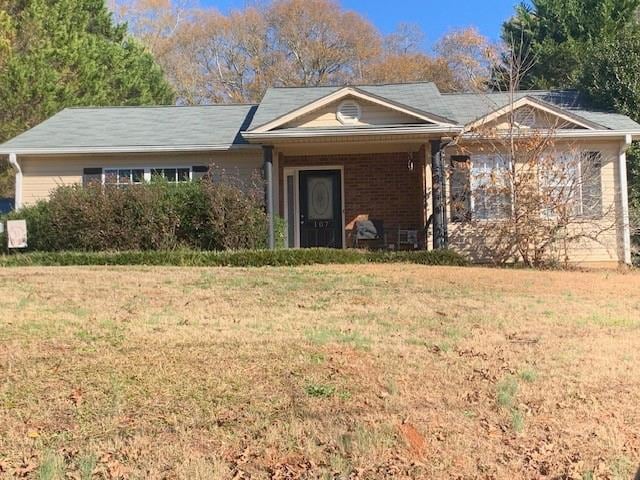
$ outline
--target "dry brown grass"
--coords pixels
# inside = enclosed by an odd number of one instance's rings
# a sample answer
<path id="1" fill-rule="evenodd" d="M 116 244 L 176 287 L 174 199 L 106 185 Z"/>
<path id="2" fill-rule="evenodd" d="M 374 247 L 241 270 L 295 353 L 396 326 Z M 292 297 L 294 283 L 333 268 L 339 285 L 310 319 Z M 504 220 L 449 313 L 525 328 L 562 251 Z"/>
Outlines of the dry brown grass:
<path id="1" fill-rule="evenodd" d="M 631 478 L 640 463 L 640 275 L 609 272 L 575 273 L 386 265 L 256 269 L 120 268 L 45 268 L 0 270 L 0 477 L 70 478 L 389 478 Z"/>

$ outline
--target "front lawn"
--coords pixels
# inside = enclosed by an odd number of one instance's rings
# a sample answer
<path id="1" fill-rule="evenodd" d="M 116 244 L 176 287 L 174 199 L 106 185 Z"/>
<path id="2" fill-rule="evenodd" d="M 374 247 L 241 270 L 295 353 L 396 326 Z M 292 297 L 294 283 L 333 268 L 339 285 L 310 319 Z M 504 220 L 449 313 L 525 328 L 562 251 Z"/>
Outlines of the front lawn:
<path id="1" fill-rule="evenodd" d="M 42 479 L 68 478 L 202 479 L 253 478 L 510 478 L 631 479 L 640 463 L 640 273 L 593 272 L 589 273 L 364 264 L 356 265 L 259 268 L 102 267 L 0 268 L 0 478 L 18 476 Z"/>

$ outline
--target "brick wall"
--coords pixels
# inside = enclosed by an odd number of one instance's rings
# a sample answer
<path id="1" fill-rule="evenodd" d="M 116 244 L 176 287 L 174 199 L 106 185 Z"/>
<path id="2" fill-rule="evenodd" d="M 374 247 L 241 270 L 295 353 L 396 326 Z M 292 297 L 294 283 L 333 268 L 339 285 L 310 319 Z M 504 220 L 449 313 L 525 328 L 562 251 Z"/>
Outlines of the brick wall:
<path id="1" fill-rule="evenodd" d="M 291 167 L 343 166 L 345 203 L 345 225 L 347 236 L 347 246 L 353 246 L 352 230 L 356 219 L 368 219 L 383 220 L 388 243 L 397 243 L 397 229 L 401 228 L 418 230 L 420 244 L 424 247 L 424 151 L 412 154 L 405 152 L 391 153 L 343 155 L 301 156 L 280 156 L 279 167 L 280 186 L 283 181 L 283 168 Z M 280 195 L 280 215 L 284 213 L 284 195 Z M 411 154 L 414 169 L 409 168 Z"/>

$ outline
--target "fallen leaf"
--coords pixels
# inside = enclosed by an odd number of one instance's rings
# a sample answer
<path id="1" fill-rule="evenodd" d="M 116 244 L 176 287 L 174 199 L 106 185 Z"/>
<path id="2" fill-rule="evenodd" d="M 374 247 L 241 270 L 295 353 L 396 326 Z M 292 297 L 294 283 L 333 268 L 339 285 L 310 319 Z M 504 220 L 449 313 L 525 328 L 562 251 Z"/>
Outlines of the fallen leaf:
<path id="1" fill-rule="evenodd" d="M 82 402 L 83 398 L 83 393 L 80 387 L 73 390 L 73 391 L 69 396 L 69 398 L 75 406 L 77 406 Z"/>

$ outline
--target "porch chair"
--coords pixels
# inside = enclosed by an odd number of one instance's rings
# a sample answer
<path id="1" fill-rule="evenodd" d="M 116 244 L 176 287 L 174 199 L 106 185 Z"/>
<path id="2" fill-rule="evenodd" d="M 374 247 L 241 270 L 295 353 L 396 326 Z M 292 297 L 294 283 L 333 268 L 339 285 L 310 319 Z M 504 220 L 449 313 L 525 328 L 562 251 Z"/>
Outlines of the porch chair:
<path id="1" fill-rule="evenodd" d="M 418 233 L 418 229 L 406 229 L 398 228 L 398 234 L 397 239 L 398 243 L 397 250 L 416 250 L 419 248 Z"/>
<path id="2" fill-rule="evenodd" d="M 355 222 L 354 227 L 355 232 L 354 237 L 354 248 L 367 248 L 382 249 L 386 247 L 386 237 L 384 231 L 383 220 L 360 220 Z"/>

